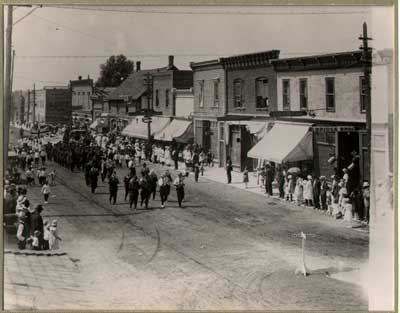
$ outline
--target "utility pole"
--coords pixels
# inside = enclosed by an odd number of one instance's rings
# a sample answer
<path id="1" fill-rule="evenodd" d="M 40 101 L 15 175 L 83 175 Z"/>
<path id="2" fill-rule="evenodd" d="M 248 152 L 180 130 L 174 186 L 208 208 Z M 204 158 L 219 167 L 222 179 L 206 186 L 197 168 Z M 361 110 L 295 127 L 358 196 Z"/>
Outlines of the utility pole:
<path id="1" fill-rule="evenodd" d="M 372 127 L 371 104 L 371 78 L 372 56 L 372 49 L 368 45 L 368 41 L 373 39 L 369 37 L 368 38 L 367 27 L 366 21 L 363 24 L 363 35 L 359 37 L 359 40 L 362 40 L 363 45 L 359 48 L 363 51 L 362 59 L 364 70 L 364 80 L 365 86 L 363 86 L 365 94 L 366 119 L 367 141 L 367 145 L 369 157 L 370 162 L 372 162 L 371 139 L 372 135 L 371 133 Z M 369 173 L 369 180 L 371 183 L 371 173 Z"/>
<path id="2" fill-rule="evenodd" d="M 9 5 L 7 9 L 7 25 L 6 32 L 5 55 L 6 59 L 5 70 L 5 106 L 3 122 L 4 122 L 4 138 L 3 161 L 4 165 L 8 164 L 7 163 L 8 152 L 9 140 L 9 135 L 10 115 L 12 102 L 11 69 L 11 61 L 12 53 L 11 55 L 12 37 L 13 15 L 13 6 Z"/>
<path id="3" fill-rule="evenodd" d="M 149 146 L 151 143 L 151 116 L 150 111 L 151 107 L 152 95 L 153 80 L 152 76 L 148 71 L 144 80 L 144 82 L 146 87 L 147 105 L 146 113 L 144 121 L 147 123 L 148 136 L 148 140 Z"/>
<path id="4" fill-rule="evenodd" d="M 32 123 L 33 125 L 31 126 L 34 126 L 36 122 L 36 96 L 35 83 L 33 86 L 33 100 L 32 117 Z"/>
<path id="5" fill-rule="evenodd" d="M 30 122 L 30 91 L 28 88 L 27 105 L 27 116 L 26 121 L 27 127 Z"/>
<path id="6" fill-rule="evenodd" d="M 13 48 L 12 53 L 12 57 L 11 72 L 11 83 L 10 81 L 11 86 L 10 88 L 12 92 L 13 81 L 14 67 L 15 51 Z"/>

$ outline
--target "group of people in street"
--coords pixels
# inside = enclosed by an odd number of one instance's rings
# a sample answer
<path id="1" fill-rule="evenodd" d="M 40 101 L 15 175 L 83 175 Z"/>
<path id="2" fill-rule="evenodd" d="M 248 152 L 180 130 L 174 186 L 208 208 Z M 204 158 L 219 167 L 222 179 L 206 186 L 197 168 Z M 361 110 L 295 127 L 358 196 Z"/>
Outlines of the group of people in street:
<path id="1" fill-rule="evenodd" d="M 27 197 L 27 187 L 21 185 L 19 186 L 7 180 L 5 182 L 5 192 L 4 196 L 5 210 L 4 215 L 6 224 L 8 220 L 16 220 L 16 236 L 18 249 L 22 250 L 28 248 L 35 250 L 54 250 L 59 249 L 59 241 L 61 241 L 57 228 L 58 223 L 57 220 L 49 221 L 43 219 L 41 214 L 44 209 L 43 204 L 33 205 Z"/>

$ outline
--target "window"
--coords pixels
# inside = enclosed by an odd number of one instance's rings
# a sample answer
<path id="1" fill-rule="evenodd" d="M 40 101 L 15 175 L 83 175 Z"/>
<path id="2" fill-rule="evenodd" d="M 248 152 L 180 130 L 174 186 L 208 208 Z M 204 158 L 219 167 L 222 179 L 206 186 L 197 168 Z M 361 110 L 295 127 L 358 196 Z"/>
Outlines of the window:
<path id="1" fill-rule="evenodd" d="M 155 104 L 157 108 L 159 105 L 159 90 L 155 90 L 155 98 L 156 102 L 155 100 L 156 103 Z"/>
<path id="2" fill-rule="evenodd" d="M 256 108 L 263 109 L 268 109 L 269 107 L 269 82 L 267 78 L 260 78 L 256 79 Z"/>
<path id="3" fill-rule="evenodd" d="M 165 106 L 168 107 L 169 105 L 169 89 L 166 89 L 165 94 Z"/>
<path id="4" fill-rule="evenodd" d="M 222 141 L 224 140 L 225 136 L 224 132 L 225 128 L 223 123 L 220 123 L 220 130 L 219 135 L 220 133 L 220 138 L 218 138 Z"/>
<path id="5" fill-rule="evenodd" d="M 330 77 L 331 78 L 325 78 L 325 82 L 326 100 L 326 110 L 330 112 L 335 112 L 335 82 L 334 78 Z"/>
<path id="6" fill-rule="evenodd" d="M 199 100 L 198 98 L 199 102 L 199 107 L 202 108 L 204 107 L 204 81 L 199 81 L 199 95 L 198 93 Z"/>
<path id="7" fill-rule="evenodd" d="M 300 103 L 300 110 L 307 110 L 308 106 L 308 102 L 307 83 L 307 79 L 305 78 L 299 80 L 299 85 Z"/>
<path id="8" fill-rule="evenodd" d="M 363 113 L 365 113 L 367 108 L 366 109 L 367 103 L 367 82 L 364 76 L 360 77 L 360 111 Z"/>
<path id="9" fill-rule="evenodd" d="M 240 79 L 236 79 L 234 82 L 233 90 L 234 92 L 234 106 L 235 108 L 239 108 L 243 107 L 243 96 L 242 98 L 243 81 Z"/>
<path id="10" fill-rule="evenodd" d="M 282 101 L 284 111 L 290 111 L 290 81 L 289 79 L 285 79 L 283 80 L 282 81 L 282 87 L 283 103 Z"/>
<path id="11" fill-rule="evenodd" d="M 213 85 L 214 101 L 214 106 L 217 107 L 219 106 L 219 79 L 217 79 L 213 81 Z"/>

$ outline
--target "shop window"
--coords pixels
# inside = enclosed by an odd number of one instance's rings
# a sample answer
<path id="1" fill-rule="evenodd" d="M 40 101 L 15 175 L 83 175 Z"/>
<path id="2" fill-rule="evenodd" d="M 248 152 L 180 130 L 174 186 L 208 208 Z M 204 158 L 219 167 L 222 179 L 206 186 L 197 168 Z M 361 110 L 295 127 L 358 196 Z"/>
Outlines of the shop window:
<path id="1" fill-rule="evenodd" d="M 165 106 L 168 107 L 169 105 L 170 96 L 169 89 L 166 89 L 165 94 Z"/>
<path id="2" fill-rule="evenodd" d="M 326 110 L 329 112 L 335 112 L 335 79 L 331 77 L 327 77 L 329 78 L 325 78 L 325 84 L 326 104 Z"/>
<path id="3" fill-rule="evenodd" d="M 214 102 L 214 106 L 217 107 L 219 106 L 219 79 L 217 79 L 213 81 L 213 86 Z"/>
<path id="4" fill-rule="evenodd" d="M 239 108 L 243 107 L 243 95 L 242 97 L 243 82 L 241 79 L 237 79 L 233 82 L 234 100 L 234 106 L 235 108 Z"/>
<path id="5" fill-rule="evenodd" d="M 261 78 L 257 78 L 256 81 L 256 108 L 263 109 L 268 109 L 269 107 L 269 82 L 267 78 L 263 77 Z"/>
<path id="6" fill-rule="evenodd" d="M 204 81 L 199 81 L 199 95 L 198 93 L 199 100 L 198 98 L 199 102 L 199 107 L 202 108 L 204 107 Z"/>
<path id="7" fill-rule="evenodd" d="M 286 79 L 282 80 L 282 97 L 283 110 L 286 111 L 290 111 L 290 81 L 289 79 Z"/>
<path id="8" fill-rule="evenodd" d="M 159 105 L 159 90 L 155 90 L 155 98 L 156 102 L 155 100 L 156 103 L 155 104 L 157 108 Z"/>
<path id="9" fill-rule="evenodd" d="M 219 135 L 220 133 L 220 137 L 219 139 L 223 141 L 225 137 L 224 138 L 225 134 L 224 135 L 225 128 L 223 123 L 220 123 L 220 130 Z"/>
<path id="10" fill-rule="evenodd" d="M 367 86 L 365 77 L 360 77 L 360 88 L 359 86 L 360 92 L 360 110 L 363 114 L 364 113 L 366 112 L 367 98 Z"/>
<path id="11" fill-rule="evenodd" d="M 299 85 L 300 103 L 300 109 L 303 110 L 307 110 L 308 106 L 308 88 L 307 79 L 305 78 L 303 78 L 299 80 Z"/>

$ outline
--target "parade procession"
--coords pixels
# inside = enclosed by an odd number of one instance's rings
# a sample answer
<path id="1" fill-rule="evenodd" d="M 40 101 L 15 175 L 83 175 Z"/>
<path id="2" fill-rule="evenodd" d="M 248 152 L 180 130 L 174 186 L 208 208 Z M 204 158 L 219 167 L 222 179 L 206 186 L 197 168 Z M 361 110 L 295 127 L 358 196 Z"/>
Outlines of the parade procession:
<path id="1" fill-rule="evenodd" d="M 161 12 L 132 6 L 116 7 L 73 6 L 69 7 L 33 6 L 36 12 L 30 16 L 30 8 L 10 5 L 6 46 L 15 64 L 15 76 L 7 84 L 4 136 L 3 207 L 4 250 L 4 309 L 32 309 L 211 310 L 389 310 L 392 300 L 386 296 L 394 285 L 390 270 L 393 266 L 394 176 L 393 74 L 394 54 L 390 45 L 380 43 L 375 21 L 385 21 L 383 10 L 373 15 L 347 9 L 319 8 L 336 27 L 326 27 L 323 19 L 310 8 L 249 8 L 252 19 L 247 20 L 237 8 L 221 11 L 211 7 L 204 11 L 198 9 L 168 8 Z M 82 34 L 89 42 L 77 41 L 70 54 L 51 51 L 57 46 L 69 51 L 64 41 L 47 42 L 48 51 L 22 53 L 18 48 L 32 41 L 22 38 L 22 28 L 28 33 L 27 24 L 47 34 L 63 33 L 71 42 Z M 291 27 L 305 30 L 298 36 L 315 33 L 312 43 L 281 41 L 272 30 L 273 23 L 263 15 L 275 15 L 303 19 Z M 246 31 L 260 24 L 271 40 L 257 44 Z M 324 42 L 325 32 L 342 39 L 333 47 Z M 351 35 L 338 30 L 342 12 L 346 18 Z M 166 18 L 171 15 L 181 18 L 183 27 L 173 27 Z M 124 43 L 111 45 L 105 50 L 99 36 Z M 22 67 L 31 68 L 35 79 L 23 79 Z M 149 41 L 135 32 L 149 24 Z M 201 41 L 188 46 L 188 30 Z M 12 18 L 24 11 L 29 15 L 13 23 Z M 282 35 L 295 39 L 282 23 Z M 63 25 L 76 22 L 73 34 Z M 189 52 L 198 45 L 209 52 Z M 229 42 L 238 35 L 245 44 Z M 12 78 L 14 65 L 7 63 L 7 70 Z M 91 27 L 83 16 L 92 13 Z M 140 41 L 146 54 L 136 50 Z M 377 269 L 388 269 L 384 276 Z M 207 27 L 207 35 L 198 36 Z M 204 17 L 214 21 L 208 25 Z"/>

